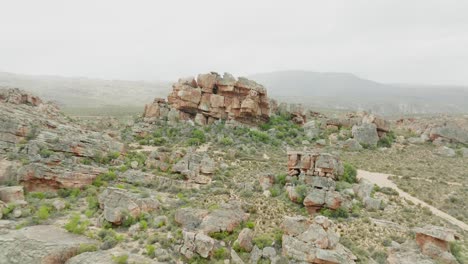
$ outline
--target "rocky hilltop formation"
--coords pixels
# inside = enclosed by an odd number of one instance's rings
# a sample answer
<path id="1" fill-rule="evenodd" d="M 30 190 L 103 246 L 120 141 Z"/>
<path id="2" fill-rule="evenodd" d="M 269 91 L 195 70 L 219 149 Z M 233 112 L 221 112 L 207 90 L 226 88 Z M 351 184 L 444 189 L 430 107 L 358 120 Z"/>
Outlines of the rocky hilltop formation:
<path id="1" fill-rule="evenodd" d="M 69 121 L 59 110 L 55 105 L 44 102 L 39 98 L 18 89 L 0 89 L 0 139 L 0 153 L 7 153 L 22 160 L 23 164 L 6 178 L 0 176 L 0 181 L 12 181 L 21 183 L 28 190 L 43 190 L 76 187 L 80 188 L 90 184 L 96 176 L 105 170 L 93 167 L 84 164 L 84 159 L 95 159 L 109 153 L 119 153 L 124 151 L 124 145 L 108 134 L 87 130 Z"/>
<path id="2" fill-rule="evenodd" d="M 270 101 L 267 95 L 266 89 L 261 85 L 253 81 L 243 77 L 236 78 L 227 72 L 222 76 L 214 72 L 205 74 L 199 74 L 196 79 L 192 77 L 184 78 L 173 84 L 173 90 L 168 97 L 167 103 L 162 99 L 158 98 L 151 104 L 145 106 L 144 118 L 149 121 L 158 119 L 181 120 L 192 120 L 201 125 L 210 124 L 219 119 L 228 120 L 234 120 L 243 123 L 250 124 L 254 124 L 267 121 L 270 116 Z"/>

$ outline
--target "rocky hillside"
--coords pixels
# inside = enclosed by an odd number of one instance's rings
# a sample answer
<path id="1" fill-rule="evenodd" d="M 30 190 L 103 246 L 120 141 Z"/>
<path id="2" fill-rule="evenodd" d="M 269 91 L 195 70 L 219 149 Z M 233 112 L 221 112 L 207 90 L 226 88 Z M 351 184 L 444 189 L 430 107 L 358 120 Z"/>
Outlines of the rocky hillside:
<path id="1" fill-rule="evenodd" d="M 465 140 L 466 123 L 428 122 L 424 120 L 390 120 L 363 112 L 330 117 L 316 112 L 306 111 L 299 105 L 280 105 L 274 108 L 261 85 L 244 79 L 210 73 L 176 81 L 168 101 L 158 99 L 141 110 L 142 116 L 122 125 L 112 118 L 86 122 L 74 120 L 62 114 L 57 107 L 19 89 L 0 89 L 0 259 L 0 263 L 282 263 L 463 263 L 468 259 L 466 200 L 468 144 Z M 361 178 L 356 169 L 377 169 L 383 172 L 402 167 L 413 173 L 394 179 L 396 189 L 378 185 Z M 426 200 L 426 193 L 435 193 L 431 204 L 459 221 L 432 213 L 431 209 L 413 201 Z M 418 183 L 431 185 L 430 192 L 406 183 L 415 177 Z M 397 164 L 387 164 L 399 157 L 406 157 Z M 239 108 L 228 102 L 238 98 Z M 455 215 L 453 209 L 462 212 Z"/>

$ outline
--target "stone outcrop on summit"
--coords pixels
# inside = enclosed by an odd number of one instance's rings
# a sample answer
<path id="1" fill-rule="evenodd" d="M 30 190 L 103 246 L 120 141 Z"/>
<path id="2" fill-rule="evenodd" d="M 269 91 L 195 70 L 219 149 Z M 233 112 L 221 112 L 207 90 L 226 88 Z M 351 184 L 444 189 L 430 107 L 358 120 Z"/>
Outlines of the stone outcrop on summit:
<path id="1" fill-rule="evenodd" d="M 192 120 L 201 125 L 209 124 L 220 119 L 229 120 L 233 120 L 248 124 L 254 124 L 267 121 L 270 116 L 270 99 L 268 98 L 266 89 L 261 85 L 253 81 L 243 77 L 236 78 L 227 72 L 222 76 L 214 72 L 205 74 L 199 74 L 196 80 L 194 77 L 184 78 L 173 84 L 173 90 L 168 97 L 167 103 L 162 99 L 158 98 L 151 104 L 145 106 L 145 111 L 143 117 L 148 121 L 162 119 L 173 120 L 177 119 L 182 120 Z"/>

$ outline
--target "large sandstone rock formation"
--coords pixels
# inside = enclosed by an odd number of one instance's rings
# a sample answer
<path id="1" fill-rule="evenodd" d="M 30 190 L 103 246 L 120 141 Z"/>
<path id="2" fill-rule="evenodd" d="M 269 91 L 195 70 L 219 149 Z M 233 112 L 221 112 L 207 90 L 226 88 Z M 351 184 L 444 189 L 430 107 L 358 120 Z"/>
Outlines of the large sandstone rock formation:
<path id="1" fill-rule="evenodd" d="M 252 124 L 267 121 L 270 115 L 270 101 L 267 96 L 267 91 L 263 86 L 255 82 L 242 77 L 237 79 L 230 74 L 225 72 L 223 76 L 213 72 L 205 74 L 199 74 L 196 80 L 192 77 L 181 79 L 178 82 L 173 84 L 173 90 L 168 97 L 168 105 L 162 99 L 156 98 L 152 104 L 146 106 L 143 116 L 147 121 L 162 119 L 166 119 L 172 121 L 177 119 L 186 120 L 191 119 L 201 125 L 213 122 L 218 119 L 231 120 L 235 120 L 243 123 Z"/>
<path id="2" fill-rule="evenodd" d="M 313 176 L 328 177 L 335 180 L 342 175 L 344 171 L 342 163 L 338 158 L 332 155 L 325 153 L 312 152 L 292 151 L 288 151 L 288 174 L 291 176 L 295 176 L 304 173 L 302 174 Z"/>
<path id="3" fill-rule="evenodd" d="M 339 243 L 339 235 L 334 229 L 334 224 L 327 218 L 323 216 L 318 216 L 311 220 L 301 216 L 295 217 L 285 217 L 282 226 L 284 233 L 282 237 L 282 252 L 283 256 L 302 262 L 309 263 L 317 263 L 342 264 L 355 263 L 356 258 L 351 251 Z"/>
<path id="4" fill-rule="evenodd" d="M 62 229 L 53 226 L 43 225 L 27 227 L 18 230 L 13 230 L 6 234 L 0 235 L 0 264 L 13 264 L 36 263 L 59 264 L 63 264 L 70 258 L 77 254 L 81 244 L 97 244 L 97 242 L 88 238 L 69 233 Z"/>

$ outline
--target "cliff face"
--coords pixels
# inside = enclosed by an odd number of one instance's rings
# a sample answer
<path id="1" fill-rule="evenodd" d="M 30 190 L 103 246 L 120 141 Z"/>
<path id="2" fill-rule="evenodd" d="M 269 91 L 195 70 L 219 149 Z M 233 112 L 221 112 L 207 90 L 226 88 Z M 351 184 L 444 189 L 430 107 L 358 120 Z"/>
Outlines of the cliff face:
<path id="1" fill-rule="evenodd" d="M 230 74 L 225 72 L 223 76 L 213 72 L 205 74 L 199 74 L 196 80 L 194 77 L 181 79 L 177 82 L 173 84 L 173 90 L 168 97 L 169 108 L 160 99 L 156 100 L 151 104 L 145 107 L 144 118 L 151 119 L 168 118 L 169 112 L 174 112 L 174 108 L 178 113 L 178 118 L 184 120 L 192 119 L 197 123 L 202 125 L 211 123 L 218 119 L 231 120 L 235 120 L 242 123 L 253 124 L 264 122 L 269 120 L 270 114 L 270 101 L 268 98 L 266 90 L 263 86 L 255 82 L 242 77 L 237 79 Z M 170 120 L 175 116 L 172 114 Z"/>

